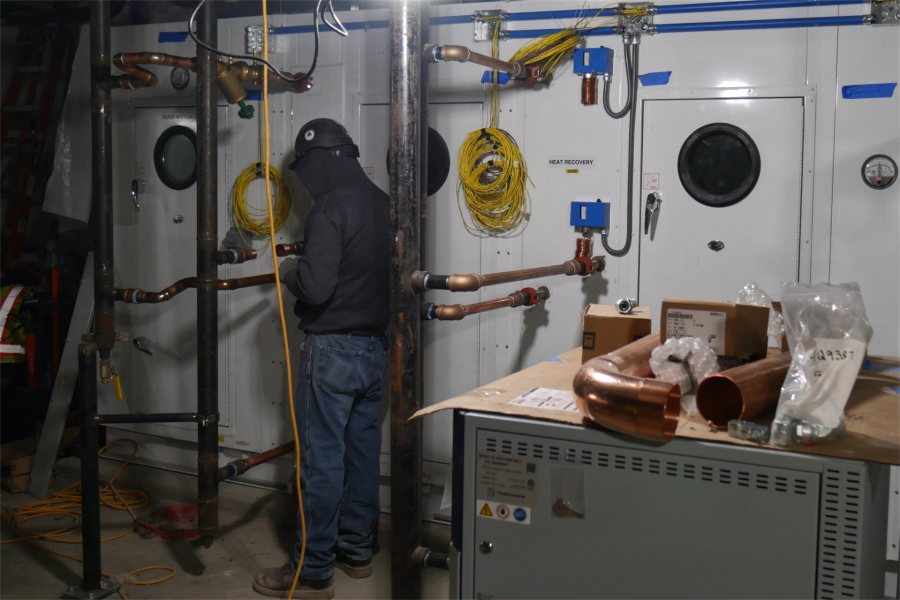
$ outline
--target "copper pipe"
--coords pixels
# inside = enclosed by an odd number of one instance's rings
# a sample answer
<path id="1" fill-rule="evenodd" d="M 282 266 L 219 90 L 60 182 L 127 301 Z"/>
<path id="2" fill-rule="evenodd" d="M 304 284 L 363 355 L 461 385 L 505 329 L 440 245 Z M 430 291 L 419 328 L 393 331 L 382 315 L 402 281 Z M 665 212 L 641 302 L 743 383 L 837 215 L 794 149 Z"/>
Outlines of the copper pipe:
<path id="1" fill-rule="evenodd" d="M 593 74 L 584 74 L 582 78 L 581 87 L 581 103 L 584 105 L 597 105 L 597 100 L 598 82 L 599 78 Z"/>
<path id="2" fill-rule="evenodd" d="M 550 297 L 550 289 L 542 285 L 536 290 L 532 288 L 523 288 L 504 297 L 466 305 L 459 304 L 451 305 L 439 305 L 429 304 L 425 306 L 422 317 L 426 320 L 461 320 L 467 316 L 508 307 L 531 306 L 542 302 Z"/>
<path id="3" fill-rule="evenodd" d="M 706 377 L 699 385 L 697 393 L 697 409 L 706 421 L 719 428 L 725 428 L 732 419 L 751 419 L 770 412 L 776 408 L 780 394 L 780 390 L 791 362 L 791 354 L 786 352 L 780 355 L 759 360 Z"/>
<path id="4" fill-rule="evenodd" d="M 154 87 L 158 82 L 158 78 L 155 74 L 139 65 L 144 64 L 151 64 L 176 67 L 196 71 L 195 58 L 178 56 L 162 53 L 140 52 L 142 53 L 122 53 L 114 55 L 112 62 L 118 68 L 128 73 L 128 75 L 115 78 L 118 87 L 125 89 L 135 89 L 141 87 Z"/>
<path id="5" fill-rule="evenodd" d="M 217 262 L 219 265 L 228 264 L 238 264 L 258 258 L 256 249 L 236 248 L 217 251 Z"/>
<path id="6" fill-rule="evenodd" d="M 651 378 L 652 373 L 649 364 L 650 352 L 660 344 L 659 333 L 653 333 L 611 353 L 592 359 L 583 365 L 574 378 L 573 385 L 579 410 L 584 417 L 614 431 L 653 441 L 667 441 L 674 436 L 678 421 L 681 394 L 679 386 Z"/>
<path id="7" fill-rule="evenodd" d="M 590 259 L 593 253 L 593 241 L 592 237 L 583 237 L 576 240 L 576 250 L 575 259 Z"/>
<path id="8" fill-rule="evenodd" d="M 275 252 L 277 257 L 298 256 L 302 256 L 304 252 L 304 242 L 298 240 L 297 242 L 276 244 Z"/>
<path id="9" fill-rule="evenodd" d="M 159 292 L 149 292 L 141 289 L 125 288 L 115 288 L 113 292 L 114 300 L 136 304 L 145 303 L 159 303 L 167 301 L 187 289 L 197 287 L 197 277 L 191 277 L 179 280 Z M 275 283 L 275 275 L 273 273 L 240 278 L 222 279 L 217 280 L 216 289 L 223 291 L 229 291 L 242 288 Z"/>
<path id="10" fill-rule="evenodd" d="M 515 78 L 524 78 L 528 75 L 525 66 L 521 63 L 513 61 L 505 61 L 474 52 L 464 46 L 454 45 L 443 45 L 430 48 L 430 54 L 434 62 L 442 61 L 469 62 L 493 69 L 503 71 Z"/>
<path id="11" fill-rule="evenodd" d="M 219 481 L 231 478 L 235 478 L 250 469 L 260 464 L 290 453 L 294 451 L 295 445 L 292 441 L 266 451 L 252 455 L 246 458 L 237 460 L 229 463 L 223 466 L 218 469 L 218 477 Z"/>
<path id="12" fill-rule="evenodd" d="M 281 73 L 270 70 L 268 85 L 271 92 L 286 91 L 301 93 L 308 91 L 313 87 L 312 78 L 303 78 L 306 73 L 300 72 L 292 74 L 288 73 L 294 81 L 287 80 Z M 230 69 L 247 89 L 263 89 L 263 74 L 264 64 L 251 64 L 241 61 L 227 63 Z"/>

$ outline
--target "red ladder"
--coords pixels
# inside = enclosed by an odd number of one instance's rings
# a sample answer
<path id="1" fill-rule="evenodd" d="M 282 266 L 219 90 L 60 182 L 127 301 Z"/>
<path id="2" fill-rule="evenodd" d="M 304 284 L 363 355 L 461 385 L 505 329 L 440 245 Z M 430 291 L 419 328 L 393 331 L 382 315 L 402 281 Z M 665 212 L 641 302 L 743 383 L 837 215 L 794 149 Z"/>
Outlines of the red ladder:
<path id="1" fill-rule="evenodd" d="M 49 175 L 45 152 L 52 148 L 54 140 L 47 140 L 51 126 L 57 124 L 68 86 L 69 76 L 78 38 L 78 28 L 71 24 L 39 27 L 22 27 L 17 43 L 18 56 L 2 105 L 2 118 L 0 122 L 0 145 L 3 149 L 2 191 L 5 211 L 2 229 L 2 268 L 7 269 L 21 255 L 35 194 L 41 192 Z"/>

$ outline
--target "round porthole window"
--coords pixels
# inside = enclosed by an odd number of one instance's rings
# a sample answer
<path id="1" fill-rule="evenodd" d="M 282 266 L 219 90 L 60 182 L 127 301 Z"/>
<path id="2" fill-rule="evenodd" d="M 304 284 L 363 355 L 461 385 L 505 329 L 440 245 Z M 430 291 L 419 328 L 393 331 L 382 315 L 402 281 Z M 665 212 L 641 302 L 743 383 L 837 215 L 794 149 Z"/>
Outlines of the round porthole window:
<path id="1" fill-rule="evenodd" d="M 726 207 L 737 203 L 749 195 L 758 181 L 761 163 L 758 148 L 750 136 L 740 128 L 726 123 L 714 123 L 702 127 L 693 132 L 683 144 L 678 157 L 678 170 L 681 181 L 688 194 L 702 204 L 714 207 Z"/>
<path id="2" fill-rule="evenodd" d="M 197 147 L 196 134 L 190 128 L 183 126 L 174 126 L 165 130 L 157 140 L 154 151 L 154 162 L 157 174 L 161 181 L 170 188 L 177 190 L 183 190 L 194 184 L 197 174 Z"/>

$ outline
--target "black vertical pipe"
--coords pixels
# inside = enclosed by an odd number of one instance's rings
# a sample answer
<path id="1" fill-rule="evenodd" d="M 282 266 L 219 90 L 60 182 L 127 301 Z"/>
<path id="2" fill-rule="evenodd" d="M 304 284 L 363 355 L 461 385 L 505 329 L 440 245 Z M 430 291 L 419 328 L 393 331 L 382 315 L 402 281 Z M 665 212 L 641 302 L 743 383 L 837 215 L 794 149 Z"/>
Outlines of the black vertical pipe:
<path id="1" fill-rule="evenodd" d="M 108 0 L 90 2 L 91 91 L 92 161 L 92 218 L 94 229 L 94 295 L 95 299 L 94 320 L 94 341 L 100 352 L 101 361 L 106 365 L 115 341 L 115 332 L 113 290 L 114 286 L 113 251 L 112 161 L 111 96 L 109 85 L 111 68 L 110 57 L 110 17 Z M 105 379 L 109 377 L 108 369 L 104 368 L 100 372 Z"/>
<path id="2" fill-rule="evenodd" d="M 82 531 L 83 565 L 82 589 L 86 591 L 100 590 L 101 581 L 101 549 L 99 487 L 99 426 L 93 418 L 97 413 L 97 349 L 93 343 L 82 343 L 79 347 L 78 362 L 81 397 L 80 423 L 81 429 L 81 461 Z"/>
<path id="3" fill-rule="evenodd" d="M 392 598 L 421 598 L 421 576 L 411 557 L 421 538 L 420 487 L 422 464 L 421 421 L 410 422 L 409 418 L 421 405 L 421 345 L 418 297 L 410 285 L 410 275 L 420 267 L 420 238 L 421 166 L 419 159 L 421 137 L 426 134 L 422 124 L 421 69 L 423 48 L 420 33 L 421 23 L 420 2 L 416 0 L 399 0 L 392 5 L 390 24 L 390 78 L 391 100 L 390 125 L 390 188 L 392 225 L 394 233 L 394 245 L 391 264 L 390 385 L 391 432 Z"/>
<path id="4" fill-rule="evenodd" d="M 197 130 L 198 150 L 197 208 L 197 325 L 198 413 L 201 419 L 198 429 L 198 527 L 203 543 L 210 546 L 218 526 L 218 374 L 217 237 L 217 90 L 215 86 L 217 55 L 197 45 Z M 217 0 L 208 0 L 198 14 L 198 37 L 215 48 L 217 42 Z"/>

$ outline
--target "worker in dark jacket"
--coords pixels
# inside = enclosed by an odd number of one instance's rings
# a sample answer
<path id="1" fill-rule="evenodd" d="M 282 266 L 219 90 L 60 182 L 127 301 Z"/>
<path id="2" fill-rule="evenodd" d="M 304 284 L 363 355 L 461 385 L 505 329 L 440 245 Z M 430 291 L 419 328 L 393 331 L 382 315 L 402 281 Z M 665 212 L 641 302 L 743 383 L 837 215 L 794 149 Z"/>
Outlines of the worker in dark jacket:
<path id="1" fill-rule="evenodd" d="M 315 202 L 305 226 L 305 246 L 303 258 L 283 261 L 279 270 L 284 285 L 296 296 L 295 312 L 306 335 L 295 396 L 301 449 L 301 483 L 307 530 L 307 549 L 295 598 L 332 598 L 334 565 L 356 578 L 371 575 L 373 530 L 378 517 L 380 430 L 378 421 L 387 351 L 385 334 L 389 318 L 390 215 L 388 196 L 372 183 L 358 163 L 359 150 L 342 126 L 330 119 L 316 119 L 302 126 L 295 144 L 296 158 L 292 168 Z M 300 553 L 299 538 L 289 564 L 256 573 L 253 589 L 266 595 L 283 596 L 289 590 Z"/>

